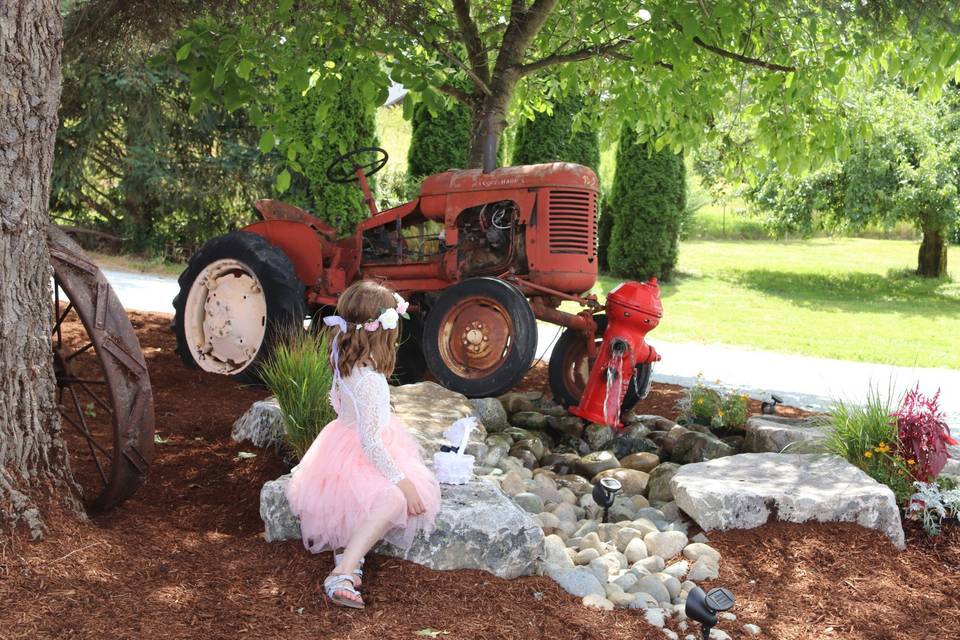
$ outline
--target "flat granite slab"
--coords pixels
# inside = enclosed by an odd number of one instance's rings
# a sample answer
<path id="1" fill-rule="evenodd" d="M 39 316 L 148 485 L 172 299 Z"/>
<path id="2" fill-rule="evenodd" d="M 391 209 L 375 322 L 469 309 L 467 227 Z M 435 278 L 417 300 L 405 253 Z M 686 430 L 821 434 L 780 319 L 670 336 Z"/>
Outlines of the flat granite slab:
<path id="1" fill-rule="evenodd" d="M 748 529 L 760 526 L 772 518 L 790 522 L 851 522 L 883 532 L 899 550 L 905 548 L 899 509 L 892 491 L 840 457 L 827 454 L 746 453 L 682 466 L 669 483 L 678 506 L 706 530 Z"/>
<path id="2" fill-rule="evenodd" d="M 373 549 L 377 553 L 402 558 L 438 570 L 463 569 L 481 569 L 504 579 L 535 574 L 544 556 L 544 534 L 538 523 L 495 486 L 486 480 L 476 479 L 465 485 L 441 485 L 442 500 L 434 531 L 428 536 L 418 535 L 410 549 L 405 551 L 384 543 Z M 269 542 L 301 538 L 299 521 L 290 510 L 285 493 L 290 474 L 265 483 L 261 491 L 260 513 L 265 525 L 265 539 Z"/>

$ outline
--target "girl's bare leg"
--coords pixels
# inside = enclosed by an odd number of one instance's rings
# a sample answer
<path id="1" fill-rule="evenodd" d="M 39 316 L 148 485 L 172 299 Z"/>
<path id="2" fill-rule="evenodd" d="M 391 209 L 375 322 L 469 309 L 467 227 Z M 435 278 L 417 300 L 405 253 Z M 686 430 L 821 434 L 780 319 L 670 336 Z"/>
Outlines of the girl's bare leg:
<path id="1" fill-rule="evenodd" d="M 351 574 L 359 567 L 360 561 L 383 537 L 392 527 L 397 515 L 394 511 L 400 508 L 405 509 L 405 504 L 397 508 L 391 507 L 382 511 L 372 512 L 356 529 L 344 550 L 339 563 L 333 570 L 332 574 Z M 349 597 L 348 593 L 341 594 Z"/>

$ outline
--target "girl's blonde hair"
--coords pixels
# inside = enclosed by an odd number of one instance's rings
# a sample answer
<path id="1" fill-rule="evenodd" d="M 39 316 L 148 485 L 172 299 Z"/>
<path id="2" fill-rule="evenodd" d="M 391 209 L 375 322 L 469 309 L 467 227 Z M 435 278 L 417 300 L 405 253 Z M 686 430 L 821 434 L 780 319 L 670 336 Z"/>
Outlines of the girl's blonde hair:
<path id="1" fill-rule="evenodd" d="M 369 280 L 361 280 L 348 287 L 339 297 L 335 312 L 348 323 L 346 333 L 340 333 L 339 327 L 330 327 L 331 334 L 329 342 L 332 346 L 334 336 L 338 336 L 339 352 L 338 368 L 341 375 L 346 376 L 357 366 L 366 365 L 389 377 L 394 370 L 399 332 L 399 325 L 393 329 L 386 329 L 381 326 L 374 331 L 368 331 L 361 326 L 365 323 L 376 319 L 386 309 L 395 308 L 397 303 L 392 290 L 380 283 Z M 359 331 L 356 325 L 361 325 Z"/>

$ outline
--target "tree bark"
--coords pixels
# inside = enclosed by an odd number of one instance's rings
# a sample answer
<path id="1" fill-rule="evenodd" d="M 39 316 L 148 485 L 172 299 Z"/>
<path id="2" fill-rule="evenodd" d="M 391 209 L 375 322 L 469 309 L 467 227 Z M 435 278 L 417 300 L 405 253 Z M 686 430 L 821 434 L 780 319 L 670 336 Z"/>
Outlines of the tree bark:
<path id="1" fill-rule="evenodd" d="M 49 502 L 56 492 L 67 496 L 72 483 L 54 395 L 55 387 L 49 332 L 51 324 L 51 273 L 46 238 L 47 211 L 61 81 L 60 60 L 62 40 L 59 0 L 19 0 L 0 4 L 0 218 L 0 410 L 0 510 L 13 525 L 24 524 L 35 538 L 43 534 L 39 505 Z"/>
<path id="2" fill-rule="evenodd" d="M 923 277 L 938 278 L 947 273 L 947 246 L 944 229 L 934 228 L 925 224 L 922 229 L 923 235 L 918 254 L 918 263 L 917 274 Z"/>

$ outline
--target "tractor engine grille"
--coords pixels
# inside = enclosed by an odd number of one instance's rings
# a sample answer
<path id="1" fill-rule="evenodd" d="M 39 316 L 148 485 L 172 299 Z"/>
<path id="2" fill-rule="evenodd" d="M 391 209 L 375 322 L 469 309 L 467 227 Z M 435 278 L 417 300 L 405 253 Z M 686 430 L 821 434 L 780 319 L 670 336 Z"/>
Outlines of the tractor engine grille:
<path id="1" fill-rule="evenodd" d="M 586 190 L 564 189 L 554 189 L 549 192 L 548 217 L 548 239 L 551 254 L 574 254 L 594 257 L 596 246 L 595 211 L 595 193 Z"/>

